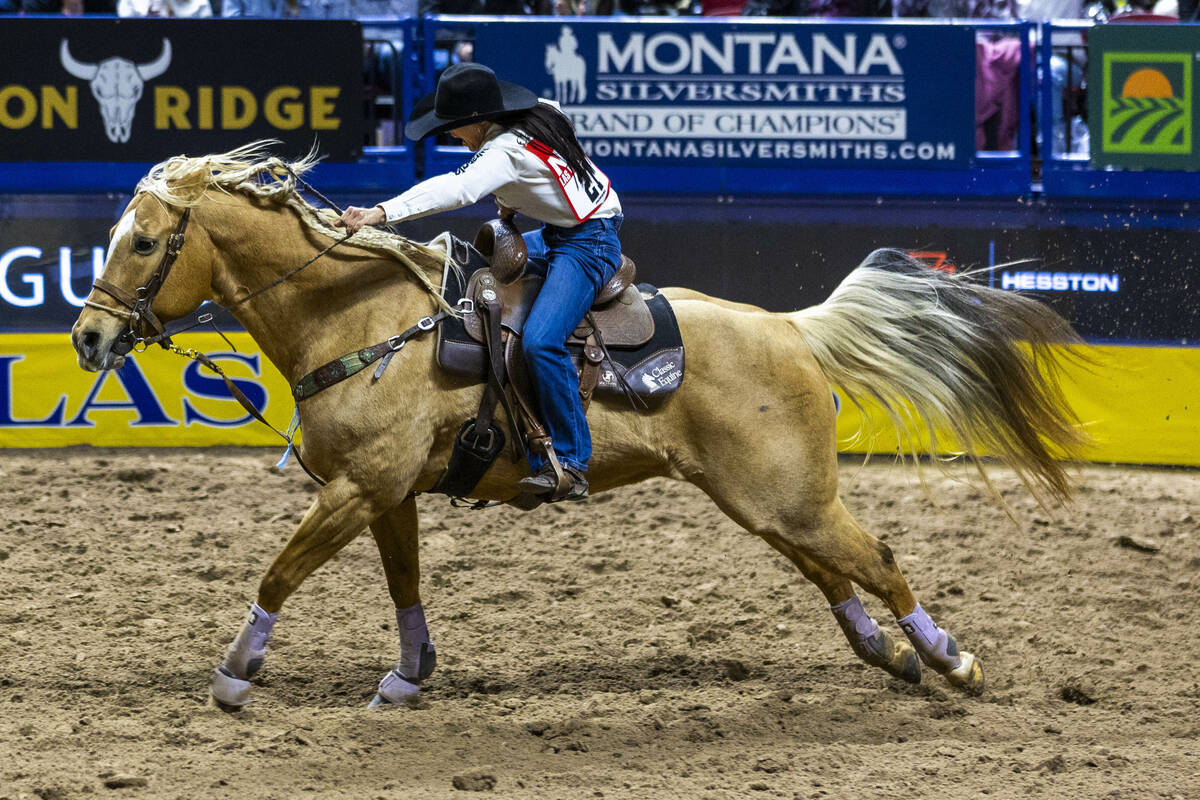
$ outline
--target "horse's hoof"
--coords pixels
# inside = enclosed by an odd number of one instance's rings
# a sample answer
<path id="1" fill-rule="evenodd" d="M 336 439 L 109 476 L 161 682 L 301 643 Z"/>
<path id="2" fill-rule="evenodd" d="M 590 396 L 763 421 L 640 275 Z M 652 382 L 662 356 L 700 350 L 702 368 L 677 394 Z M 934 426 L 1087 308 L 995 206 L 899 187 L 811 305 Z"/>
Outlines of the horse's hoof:
<path id="1" fill-rule="evenodd" d="M 985 681 L 983 671 L 979 662 L 973 654 L 960 650 L 960 665 L 956 668 L 947 672 L 943 673 L 950 684 L 956 688 L 972 696 L 977 696 L 983 693 L 985 686 Z"/>
<path id="2" fill-rule="evenodd" d="M 250 682 L 236 677 L 223 665 L 215 669 L 210 689 L 213 699 L 219 708 L 225 711 L 237 711 L 249 703 L 251 686 Z"/>
<path id="3" fill-rule="evenodd" d="M 897 641 L 879 629 L 873 636 L 860 641 L 859 646 L 855 648 L 859 655 L 869 664 L 882 668 L 891 675 L 913 684 L 919 684 L 921 680 L 921 662 L 914 648 L 904 641 Z"/>
<path id="4" fill-rule="evenodd" d="M 377 693 L 369 704 L 369 708 L 376 709 L 404 705 L 411 705 L 419 696 L 419 686 L 403 677 L 397 670 L 391 670 L 380 682 Z"/>
<path id="5" fill-rule="evenodd" d="M 369 703 L 368 708 L 373 709 L 385 709 L 397 707 L 398 704 L 393 702 L 377 692 Z"/>
<path id="6" fill-rule="evenodd" d="M 901 642 L 896 645 L 894 654 L 889 663 L 884 665 L 884 669 L 894 676 L 912 684 L 920 684 L 922 675 L 921 662 L 916 650 L 905 642 Z"/>

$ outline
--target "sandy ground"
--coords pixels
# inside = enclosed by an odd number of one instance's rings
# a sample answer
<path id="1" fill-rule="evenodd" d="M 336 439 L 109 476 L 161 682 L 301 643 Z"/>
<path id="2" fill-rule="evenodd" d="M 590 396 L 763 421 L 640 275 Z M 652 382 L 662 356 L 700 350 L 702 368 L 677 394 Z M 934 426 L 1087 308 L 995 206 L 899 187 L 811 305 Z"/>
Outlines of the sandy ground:
<path id="1" fill-rule="evenodd" d="M 112 451 L 84 449 L 0 453 L 0 798 L 465 798 L 472 789 L 510 798 L 860 798 L 933 797 L 1200 798 L 1200 521 L 1200 481 L 1196 472 L 1104 467 L 1083 468 L 1077 505 L 1055 517 L 1036 510 L 1009 472 L 996 472 L 1021 521 L 1016 527 L 970 487 L 931 475 L 932 502 L 923 496 L 912 468 L 842 461 L 843 493 L 852 511 L 889 544 L 925 607 L 982 659 L 991 686 L 981 699 L 962 698 L 927 670 L 925 684 L 912 688 L 856 661 L 814 588 L 762 542 L 741 532 L 692 487 L 657 480 L 579 504 L 534 512 L 453 510 L 441 498 L 422 498 L 424 598 L 441 663 L 416 709 L 371 712 L 364 706 L 398 654 L 392 609 L 370 536 L 362 537 L 307 582 L 284 610 L 252 707 L 227 715 L 207 700 L 208 677 L 238 626 L 261 575 L 307 504 L 311 490 L 298 470 L 274 471 L 275 450 Z"/>

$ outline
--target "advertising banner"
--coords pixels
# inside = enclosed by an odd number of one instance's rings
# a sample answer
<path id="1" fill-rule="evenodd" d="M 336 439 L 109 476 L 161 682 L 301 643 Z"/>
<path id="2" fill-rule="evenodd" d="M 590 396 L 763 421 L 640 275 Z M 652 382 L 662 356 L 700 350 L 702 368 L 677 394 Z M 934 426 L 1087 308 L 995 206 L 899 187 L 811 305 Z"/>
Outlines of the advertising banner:
<path id="1" fill-rule="evenodd" d="M 258 139 L 280 139 L 283 152 L 302 154 L 315 144 L 332 160 L 356 160 L 363 141 L 362 86 L 362 34 L 359 22 L 346 20 L 301 21 L 92 19 L 7 19 L 0 30 L 0 144 L 5 161 L 110 161 L 157 162 L 175 154 L 199 155 L 222 152 Z"/>
<path id="2" fill-rule="evenodd" d="M 69 330 L 91 290 L 91 283 L 103 270 L 110 227 L 115 224 L 129 198 L 98 196 L 16 198 L 0 196 L 0 332 L 64 332 Z"/>
<path id="3" fill-rule="evenodd" d="M 527 22 L 517 26 L 483 22 L 475 27 L 475 53 L 481 62 L 500 65 L 499 75 L 560 103 L 572 120 L 585 150 L 606 162 L 633 165 L 697 165 L 718 161 L 728 166 L 963 168 L 974 156 L 974 104 L 946 100 L 974 96 L 975 36 L 970 27 L 893 24 L 821 24 L 748 21 L 711 23 L 672 21 L 656 24 L 641 18 L 634 21 Z"/>
<path id="4" fill-rule="evenodd" d="M 1061 377 L 1064 397 L 1083 424 L 1093 443 L 1082 456 L 1090 461 L 1139 464 L 1200 466 L 1200 409 L 1195 401 L 1196 387 L 1200 386 L 1200 349 L 1098 346 L 1087 349 L 1095 365 L 1069 363 Z M 842 395 L 837 427 L 840 452 L 879 453 L 909 452 L 908 442 L 900 443 L 887 414 L 875 404 L 867 402 L 865 415 Z"/>
<path id="5" fill-rule="evenodd" d="M 1089 30 L 1088 106 L 1092 165 L 1131 169 L 1200 170 L 1200 152 L 1197 147 L 1197 114 L 1200 110 L 1195 74 L 1197 54 L 1200 50 L 1200 26 L 1138 25 L 1100 25 Z"/>
<path id="6" fill-rule="evenodd" d="M 279 436 L 256 421 L 233 399 L 223 381 L 196 362 L 155 348 L 129 358 L 121 370 L 98 373 L 85 372 L 79 368 L 68 334 L 0 334 L 0 447 L 36 447 L 81 444 L 124 446 L 168 446 L 233 444 L 285 446 Z M 218 334 L 193 334 L 180 339 L 182 345 L 207 352 L 266 417 L 282 430 L 294 411 L 287 383 L 259 351 L 246 333 L 228 334 L 239 352 L 233 352 Z"/>

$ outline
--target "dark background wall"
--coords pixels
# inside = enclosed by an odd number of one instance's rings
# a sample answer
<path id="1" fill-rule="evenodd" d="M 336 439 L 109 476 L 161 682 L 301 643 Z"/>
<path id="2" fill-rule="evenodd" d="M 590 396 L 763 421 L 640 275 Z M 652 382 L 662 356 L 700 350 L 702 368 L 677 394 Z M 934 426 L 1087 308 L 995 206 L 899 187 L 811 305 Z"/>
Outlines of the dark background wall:
<path id="1" fill-rule="evenodd" d="M 1060 275 L 1059 283 L 1075 288 L 1037 293 L 1067 316 L 1092 341 L 1191 345 L 1200 339 L 1200 303 L 1194 299 L 1200 282 L 1200 234 L 1185 207 L 1076 206 L 1018 202 L 819 199 L 748 200 L 737 198 L 637 197 L 623 197 L 626 220 L 621 236 L 626 252 L 638 262 L 640 279 L 662 286 L 681 285 L 781 312 L 820 303 L 853 267 L 876 247 L 894 247 L 920 253 L 930 263 L 962 269 L 1006 265 L 979 276 L 1007 289 L 1041 275 Z M 46 301 L 37 307 L 17 307 L 0 299 L 0 330 L 67 330 L 79 310 L 64 300 L 59 284 L 59 247 L 71 247 L 72 289 L 78 297 L 87 294 L 94 247 L 106 245 L 108 231 L 129 198 L 115 195 L 37 196 L 0 196 L 0 256 L 20 246 L 40 248 L 43 258 L 15 260 L 4 281 L 11 293 L 28 297 L 33 290 L 24 275 L 41 274 Z M 488 202 L 470 208 L 399 225 L 398 232 L 423 241 L 447 229 L 467 240 L 495 208 Z M 373 204 L 384 198 L 372 196 L 336 196 L 337 203 Z M 1103 291 L 1085 291 L 1083 278 L 1088 275 Z M 530 221 L 518 217 L 518 224 L 527 230 Z"/>

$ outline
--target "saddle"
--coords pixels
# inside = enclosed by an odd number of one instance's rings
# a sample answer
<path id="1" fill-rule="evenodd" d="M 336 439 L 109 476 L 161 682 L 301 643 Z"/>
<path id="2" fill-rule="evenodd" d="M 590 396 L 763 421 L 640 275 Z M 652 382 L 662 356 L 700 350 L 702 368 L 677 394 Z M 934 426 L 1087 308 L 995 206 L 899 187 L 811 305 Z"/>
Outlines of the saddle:
<path id="1" fill-rule="evenodd" d="M 519 233 L 505 220 L 494 220 L 482 228 L 473 245 L 451 236 L 449 240 L 450 259 L 443 276 L 443 298 L 465 310 L 463 316 L 445 319 L 439 329 L 436 348 L 438 365 L 451 374 L 487 384 L 477 416 L 462 426 L 447 470 L 433 490 L 460 499 L 468 496 L 504 446 L 505 436 L 493 419 L 496 403 L 503 404 L 509 418 L 513 460 L 523 457 L 525 448 L 545 453 L 559 478 L 559 487 L 563 494 L 570 483 L 554 455 L 552 442 L 539 418 L 538 405 L 520 347 L 521 332 L 544 281 L 540 276 L 523 274 L 526 253 Z M 592 308 L 566 342 L 580 377 L 580 397 L 585 414 L 596 391 L 625 395 L 633 407 L 646 407 L 648 399 L 665 396 L 679 387 L 683 376 L 683 347 L 672 309 L 652 285 L 635 286 L 636 265 L 625 255 L 614 277 L 598 293 Z M 523 495 L 508 502 L 523 508 L 534 508 L 542 500 Z"/>

